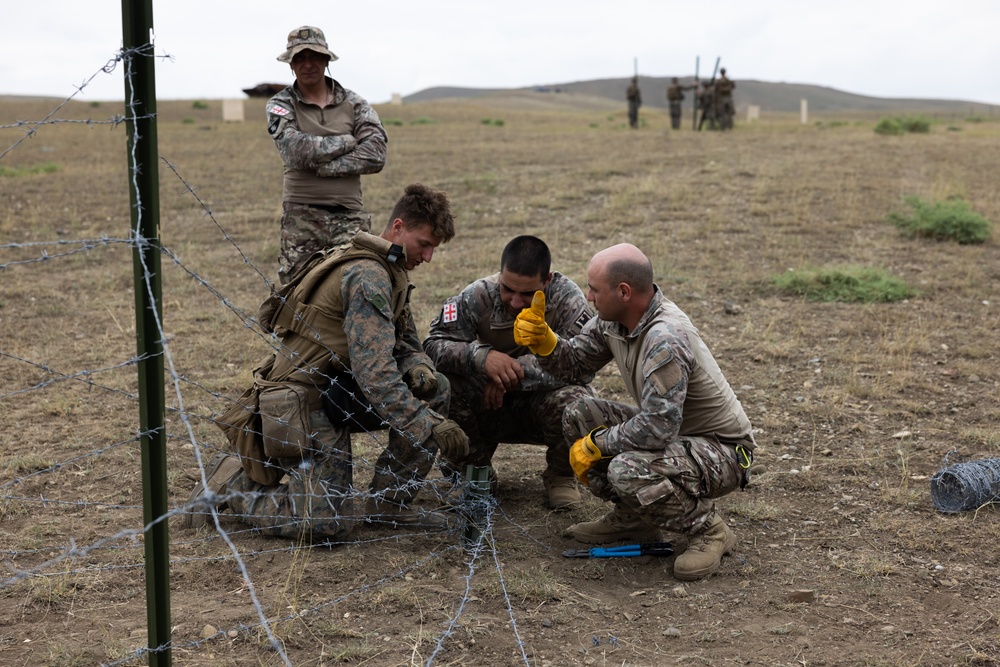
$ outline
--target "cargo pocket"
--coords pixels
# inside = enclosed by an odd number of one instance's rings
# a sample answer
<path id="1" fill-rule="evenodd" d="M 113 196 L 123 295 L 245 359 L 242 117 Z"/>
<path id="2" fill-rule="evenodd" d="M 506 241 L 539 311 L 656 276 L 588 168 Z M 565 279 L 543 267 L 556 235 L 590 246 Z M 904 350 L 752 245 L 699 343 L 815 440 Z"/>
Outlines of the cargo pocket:
<path id="1" fill-rule="evenodd" d="M 264 453 L 269 457 L 278 459 L 301 458 L 304 452 L 311 448 L 307 388 L 300 385 L 289 384 L 261 389 L 259 397 L 259 405 Z"/>

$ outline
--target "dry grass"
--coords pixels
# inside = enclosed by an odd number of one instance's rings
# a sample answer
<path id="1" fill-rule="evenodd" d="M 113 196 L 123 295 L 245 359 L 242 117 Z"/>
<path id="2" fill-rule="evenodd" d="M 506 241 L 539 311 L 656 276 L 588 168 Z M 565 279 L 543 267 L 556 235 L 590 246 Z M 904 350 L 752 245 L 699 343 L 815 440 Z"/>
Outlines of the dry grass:
<path id="1" fill-rule="evenodd" d="M 365 201 L 379 226 L 404 185 L 417 180 L 449 191 L 457 217 L 459 235 L 413 275 L 415 320 L 423 331 L 444 300 L 472 280 L 496 270 L 501 248 L 514 234 L 535 233 L 551 244 L 557 269 L 583 284 L 589 256 L 606 245 L 629 240 L 651 255 L 659 284 L 698 324 L 757 427 L 766 471 L 746 492 L 720 501 L 743 541 L 720 575 L 676 593 L 669 560 L 565 561 L 562 528 L 604 511 L 595 499 L 575 514 L 551 515 L 540 504 L 540 450 L 508 447 L 497 458 L 502 487 L 496 539 L 507 595 L 491 561 L 481 563 L 456 631 L 445 639 L 437 662 L 499 665 L 522 662 L 509 614 L 532 661 L 562 665 L 605 654 L 609 634 L 621 640 L 614 664 L 665 664 L 677 657 L 754 655 L 777 664 L 887 664 L 960 664 L 953 637 L 968 638 L 965 664 L 987 664 L 997 627 L 983 622 L 996 608 L 996 516 L 989 507 L 969 517 L 942 517 L 931 511 L 926 482 L 952 447 L 971 458 L 998 456 L 1000 256 L 995 238 L 977 247 L 902 238 L 885 218 L 909 194 L 935 201 L 959 195 L 992 221 L 1000 220 L 1000 127 L 995 123 L 961 123 L 961 129 L 886 139 L 873 133 L 875 119 L 860 117 L 802 127 L 791 116 L 738 126 L 733 134 L 670 132 L 666 115 L 650 110 L 639 133 L 622 128 L 622 109 L 528 108 L 517 99 L 433 104 L 379 109 L 402 124 L 389 126 L 389 163 L 382 174 L 365 179 Z M 122 244 L 101 242 L 128 235 L 129 217 L 124 128 L 48 125 L 2 160 L 15 174 L 0 178 L 0 265 L 0 372 L 5 380 L 0 393 L 0 538 L 8 571 L 42 566 L 44 575 L 0 588 L 0 664 L 91 664 L 125 658 L 144 641 L 140 545 L 126 536 L 78 558 L 57 558 L 72 543 L 87 545 L 142 523 L 134 368 L 117 366 L 135 354 L 131 251 Z M 254 314 L 276 270 L 281 164 L 262 124 L 263 103 L 247 102 L 247 124 L 221 124 L 217 109 L 160 103 L 159 152 L 177 171 L 161 163 L 161 238 L 182 265 L 163 262 L 164 322 L 185 414 L 168 413 L 171 501 L 184 501 L 196 470 L 188 427 L 208 455 L 223 441 L 209 418 L 241 391 L 270 342 L 244 326 L 237 313 Z M 463 601 L 467 565 L 453 535 L 404 538 L 375 531 L 367 543 L 325 550 L 233 532 L 265 612 L 295 665 L 425 663 Z M 277 664 L 239 570 L 213 532 L 172 531 L 174 637 L 184 664 Z M 822 304 L 780 294 L 770 279 L 790 269 L 848 265 L 882 267 L 919 290 L 920 296 L 895 304 Z M 0 124 L 47 114 L 48 106 L 1 102 Z M 788 588 L 814 588 L 829 605 L 784 605 Z M 597 385 L 606 396 L 625 398 L 614 369 L 599 374 Z M 241 629 L 236 638 L 201 640 L 205 624 Z M 98 117 L 113 110 L 70 105 L 62 117 Z M 57 257 L 78 245 L 37 246 L 83 238 L 96 240 L 88 251 Z M 373 459 L 378 443 L 359 437 L 358 457 Z M 816 631 L 810 644 L 786 640 L 804 625 Z M 952 615 L 946 595 L 964 600 L 969 614 Z M 682 637 L 661 636 L 670 625 L 683 628 Z M 882 634 L 888 625 L 920 635 Z M 0 130 L 5 147 L 20 134 Z M 717 624 L 746 629 L 737 638 Z M 172 384 L 167 404 L 180 407 Z"/>

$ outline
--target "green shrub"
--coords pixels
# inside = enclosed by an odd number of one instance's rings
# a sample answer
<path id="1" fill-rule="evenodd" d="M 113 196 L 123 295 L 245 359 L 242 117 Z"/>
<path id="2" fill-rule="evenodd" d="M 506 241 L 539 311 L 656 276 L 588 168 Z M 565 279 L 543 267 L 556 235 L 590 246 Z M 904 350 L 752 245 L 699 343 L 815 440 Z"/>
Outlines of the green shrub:
<path id="1" fill-rule="evenodd" d="M 437 121 L 429 117 L 425 116 L 421 116 L 410 121 L 410 125 L 420 125 L 433 124 Z"/>
<path id="2" fill-rule="evenodd" d="M 182 124 L 193 124 L 196 122 L 194 118 L 188 117 L 186 117 L 182 119 Z"/>
<path id="3" fill-rule="evenodd" d="M 493 121 L 493 125 L 499 127 L 505 126 L 504 125 L 504 120 L 502 119 L 494 119 Z"/>
<path id="4" fill-rule="evenodd" d="M 900 135 L 905 134 L 905 131 L 897 119 L 891 118 L 881 118 L 874 129 L 875 133 L 882 135 Z"/>
<path id="5" fill-rule="evenodd" d="M 919 236 L 942 240 L 954 240 L 961 244 L 975 244 L 982 243 L 989 237 L 991 230 L 991 222 L 973 210 L 968 202 L 959 198 L 952 198 L 931 204 L 915 196 L 906 196 L 903 201 L 913 210 L 909 215 L 892 212 L 887 219 L 909 236 Z"/>
<path id="6" fill-rule="evenodd" d="M 394 118 L 389 119 L 383 119 L 381 123 L 385 126 L 403 126 L 404 122 L 400 119 Z"/>
<path id="7" fill-rule="evenodd" d="M 19 168 L 0 166 L 0 177 L 16 177 L 56 172 L 59 168 L 55 163 L 47 162 L 36 166 Z"/>
<path id="8" fill-rule="evenodd" d="M 915 133 L 930 133 L 930 120 L 921 116 L 909 116 L 900 118 L 899 122 L 901 126 L 906 132 Z"/>
<path id="9" fill-rule="evenodd" d="M 98 108 L 101 106 L 101 102 L 97 101 L 91 101 L 90 103 L 90 107 L 93 108 Z"/>
<path id="10" fill-rule="evenodd" d="M 861 303 L 884 303 L 900 301 L 916 295 L 917 291 L 907 286 L 904 282 L 881 269 L 853 266 L 841 268 L 824 269 L 807 267 L 797 271 L 791 271 L 772 277 L 772 283 L 785 292 L 806 297 L 810 301 Z"/>
<path id="11" fill-rule="evenodd" d="M 492 124 L 492 119 L 490 118 L 482 118 L 480 122 L 484 125 L 488 125 Z"/>
<path id="12" fill-rule="evenodd" d="M 929 133 L 930 129 L 931 121 L 923 116 L 904 116 L 906 117 L 884 118 L 880 119 L 875 128 L 876 134 L 891 135 L 901 135 L 907 133 Z"/>
<path id="13" fill-rule="evenodd" d="M 201 100 L 197 100 L 192 103 L 192 108 L 197 109 L 208 109 L 209 105 Z"/>

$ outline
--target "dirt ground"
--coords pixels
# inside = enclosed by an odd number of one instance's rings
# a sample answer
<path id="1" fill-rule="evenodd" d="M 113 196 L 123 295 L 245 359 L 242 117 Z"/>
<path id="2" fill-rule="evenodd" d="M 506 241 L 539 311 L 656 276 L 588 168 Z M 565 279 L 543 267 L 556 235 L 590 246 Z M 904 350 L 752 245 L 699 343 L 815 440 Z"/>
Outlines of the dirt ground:
<path id="1" fill-rule="evenodd" d="M 624 109 L 487 100 L 378 108 L 390 137 L 388 166 L 365 180 L 365 200 L 378 228 L 405 184 L 418 180 L 450 192 L 459 235 L 412 275 L 416 321 L 424 331 L 444 299 L 498 268 L 499 251 L 514 234 L 537 233 L 553 247 L 555 267 L 583 285 L 587 259 L 604 246 L 630 240 L 652 257 L 660 286 L 697 324 L 755 424 L 763 473 L 717 504 L 741 542 L 715 576 L 686 584 L 671 577 L 672 558 L 565 559 L 563 528 L 606 511 L 595 498 L 571 513 L 551 513 L 542 506 L 542 450 L 505 444 L 494 459 L 501 487 L 481 550 L 464 550 L 461 514 L 448 533 L 419 534 L 365 528 L 356 543 L 328 548 L 257 536 L 223 514 L 224 531 L 170 529 L 172 658 L 176 665 L 643 665 L 922 666 L 1000 664 L 998 601 L 1000 517 L 993 506 L 951 516 L 933 510 L 929 480 L 953 449 L 950 462 L 997 457 L 1000 446 L 1000 231 L 978 247 L 905 238 L 885 219 L 910 193 L 931 200 L 962 196 L 995 224 L 1000 220 L 1000 122 L 938 118 L 928 135 L 878 136 L 872 118 L 844 114 L 802 127 L 794 118 L 767 118 L 727 133 L 670 132 L 667 115 L 644 111 L 640 130 L 627 130 Z M 133 283 L 124 127 L 99 124 L 44 124 L 0 160 L 0 438 L 0 665 L 34 666 L 145 664 L 146 618 Z M 268 339 L 246 324 L 276 275 L 281 166 L 264 126 L 262 102 L 247 102 L 247 123 L 221 123 L 219 103 L 161 102 L 159 123 L 164 332 L 166 337 L 170 507 L 184 503 L 197 475 L 196 446 L 207 460 L 225 441 L 210 420 L 247 386 L 250 368 L 268 349 Z M 920 291 L 917 297 L 894 304 L 815 303 L 777 291 L 770 279 L 788 270 L 853 265 L 881 267 Z M 14 120 L 40 119 L 54 107 L 43 102 L 1 102 L 0 153 L 24 136 Z M 355 439 L 356 485 L 361 488 L 383 433 Z M 118 107 L 73 103 L 56 114 L 59 119 L 107 119 Z M 625 398 L 616 370 L 606 368 L 595 383 L 602 396 Z M 438 504 L 430 487 L 420 501 L 429 508 Z"/>

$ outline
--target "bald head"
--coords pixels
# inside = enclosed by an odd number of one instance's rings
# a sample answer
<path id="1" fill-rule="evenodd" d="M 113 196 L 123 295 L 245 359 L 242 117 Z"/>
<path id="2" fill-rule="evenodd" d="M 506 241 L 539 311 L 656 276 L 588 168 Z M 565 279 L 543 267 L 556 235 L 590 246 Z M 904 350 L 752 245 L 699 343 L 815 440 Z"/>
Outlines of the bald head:
<path id="1" fill-rule="evenodd" d="M 610 247 L 595 254 L 591 260 L 590 265 L 598 274 L 604 278 L 608 286 L 613 287 L 623 283 L 628 284 L 636 294 L 641 295 L 653 293 L 653 272 L 651 262 L 635 245 L 624 243 Z"/>

